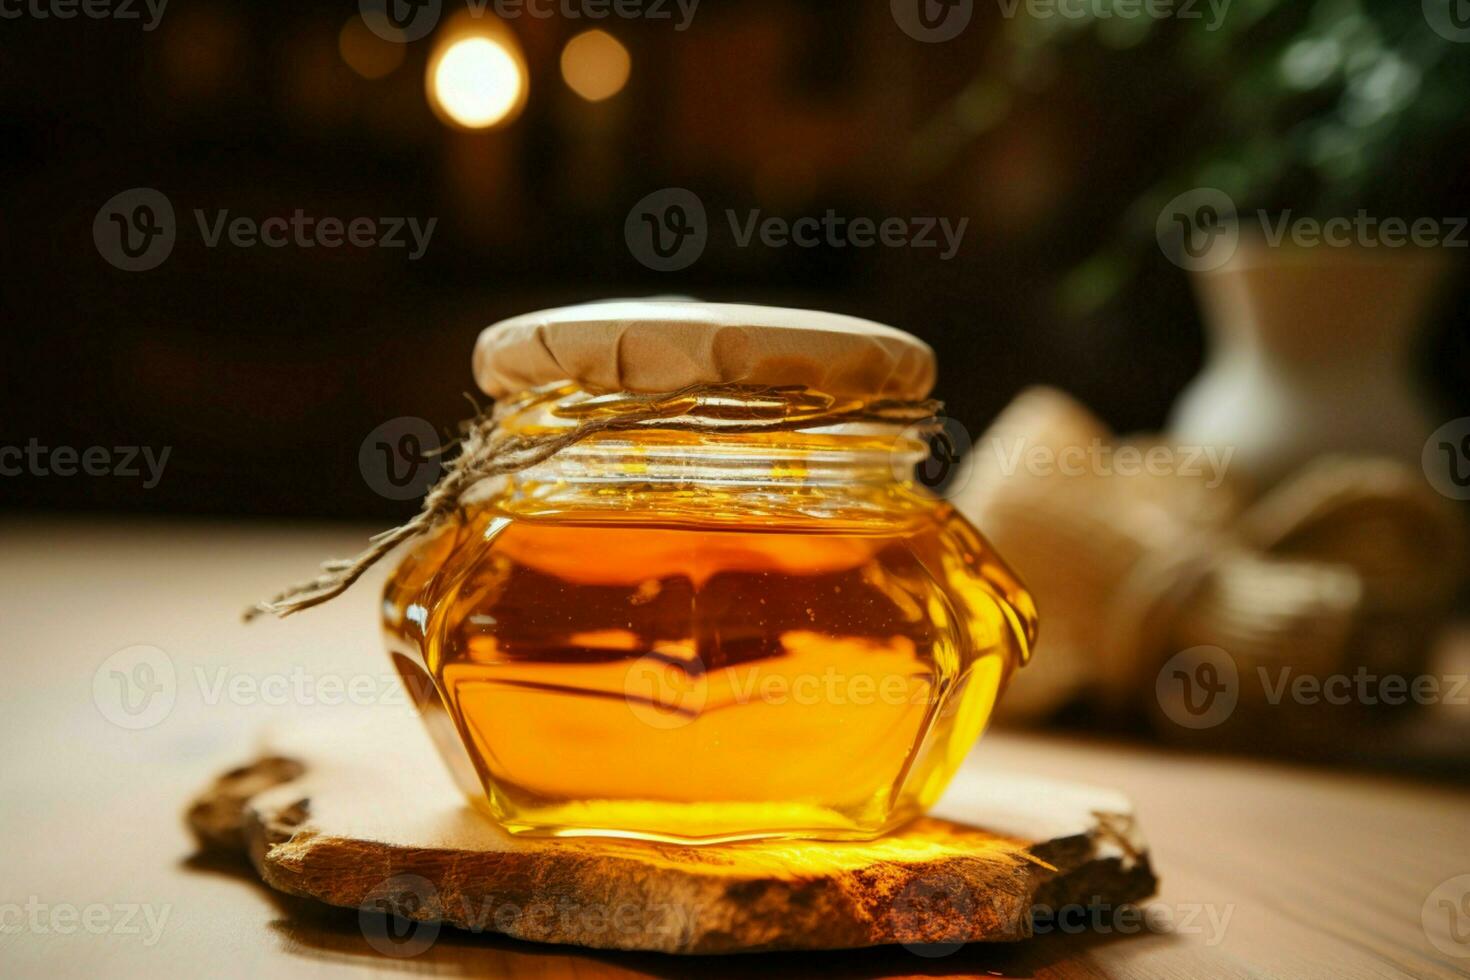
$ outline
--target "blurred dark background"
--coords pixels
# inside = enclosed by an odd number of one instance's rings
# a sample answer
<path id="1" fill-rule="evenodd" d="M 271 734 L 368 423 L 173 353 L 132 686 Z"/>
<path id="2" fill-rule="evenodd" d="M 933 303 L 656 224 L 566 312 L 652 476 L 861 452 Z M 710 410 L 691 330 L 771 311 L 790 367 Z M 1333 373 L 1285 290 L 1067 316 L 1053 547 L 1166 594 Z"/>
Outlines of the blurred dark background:
<path id="1" fill-rule="evenodd" d="M 940 354 L 939 398 L 975 434 L 1024 387 L 1045 382 L 1068 390 L 1121 431 L 1155 427 L 1203 359 L 1204 338 L 1186 274 L 1128 223 L 1141 194 L 1233 137 L 1256 106 L 1229 105 L 1231 74 L 1252 66 L 1180 45 L 1190 25 L 1164 24 L 1130 39 L 1086 33 L 1030 41 L 1002 5 L 977 2 L 969 29 L 949 43 L 920 43 L 897 28 L 889 3 L 705 0 L 682 32 L 674 20 L 519 18 L 506 23 L 530 85 L 520 115 L 497 128 L 469 132 L 440 119 L 426 94 L 425 69 L 463 5 L 447 2 L 438 32 L 402 45 L 364 31 L 355 3 L 173 0 L 152 31 L 138 21 L 22 17 L 0 20 L 0 132 L 4 188 L 1 300 L 6 337 L 0 409 L 4 445 L 172 447 L 167 478 L 145 491 L 136 480 L 17 476 L 0 481 L 5 508 L 385 518 L 413 508 L 372 492 L 356 465 L 363 437 L 389 418 L 418 415 L 448 433 L 469 411 L 469 352 L 479 329 L 504 316 L 582 300 L 663 293 L 828 309 L 890 322 L 928 340 Z M 970 219 L 961 249 L 947 262 L 934 250 L 734 247 L 723 212 Z M 1392 207 L 1407 215 L 1470 215 L 1470 142 L 1462 126 L 1389 147 L 1392 181 L 1347 182 L 1331 208 Z M 205 247 L 193 209 L 253 217 L 438 218 L 426 254 L 372 247 Z M 628 209 L 653 190 L 689 187 L 710 209 L 710 247 L 690 269 L 662 274 L 640 265 L 623 240 Z M 112 196 L 139 186 L 162 191 L 177 212 L 178 240 L 166 262 L 142 273 L 114 268 L 94 244 L 93 219 Z M 1461 268 L 1417 354 L 1449 417 L 1470 414 L 1470 292 Z M 595 27 L 615 36 L 631 57 L 626 88 L 590 102 L 562 79 L 562 50 L 573 37 Z M 1297 42 L 1323 4 L 1241 2 L 1274 49 Z M 1288 160 L 1251 202 L 1281 208 L 1300 186 Z M 1441 93 L 1429 77 L 1405 104 L 1429 106 Z M 1293 119 L 1311 114 L 1312 91 L 1292 100 Z M 1416 190 L 1409 199 L 1382 195 L 1384 187 Z"/>

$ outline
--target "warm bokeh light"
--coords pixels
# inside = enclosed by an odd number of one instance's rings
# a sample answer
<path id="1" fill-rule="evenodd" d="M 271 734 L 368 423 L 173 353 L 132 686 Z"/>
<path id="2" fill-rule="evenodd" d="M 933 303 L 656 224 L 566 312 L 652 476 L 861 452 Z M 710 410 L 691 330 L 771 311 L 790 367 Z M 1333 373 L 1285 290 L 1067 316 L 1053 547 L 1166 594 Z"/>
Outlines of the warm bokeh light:
<path id="1" fill-rule="evenodd" d="M 626 86 L 631 70 L 631 57 L 626 47 L 613 36 L 602 30 L 589 30 L 571 39 L 561 53 L 561 71 L 566 84 L 581 97 L 590 101 L 600 101 L 614 96 Z"/>
<path id="2" fill-rule="evenodd" d="M 391 73 L 403 62 L 405 46 L 401 43 L 394 43 L 373 32 L 359 16 L 353 16 L 346 21 L 339 34 L 338 45 L 340 54 L 344 62 L 362 77 L 368 79 L 379 79 Z"/>
<path id="3" fill-rule="evenodd" d="M 454 124 L 469 129 L 484 129 L 503 123 L 514 117 L 524 104 L 527 88 L 526 69 L 512 38 L 472 35 L 457 37 L 444 43 L 429 61 L 427 76 L 427 86 L 431 103 L 439 114 Z"/>

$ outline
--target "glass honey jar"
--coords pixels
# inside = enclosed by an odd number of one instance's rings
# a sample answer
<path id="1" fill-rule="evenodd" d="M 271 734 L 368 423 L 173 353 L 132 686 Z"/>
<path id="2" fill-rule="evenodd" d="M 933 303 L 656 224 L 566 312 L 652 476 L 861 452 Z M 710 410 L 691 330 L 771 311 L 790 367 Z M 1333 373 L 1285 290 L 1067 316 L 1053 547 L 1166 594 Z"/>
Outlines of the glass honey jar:
<path id="1" fill-rule="evenodd" d="M 914 337 L 869 322 L 811 312 L 710 304 L 642 302 L 582 306 L 534 314 L 488 328 L 476 349 L 476 379 L 498 402 L 500 437 L 544 442 L 592 423 L 609 425 L 517 470 L 486 480 L 410 552 L 389 579 L 383 605 L 388 650 L 420 703 L 429 731 L 469 799 L 509 832 L 545 836 L 611 836 L 698 844 L 760 838 L 868 839 L 917 816 L 936 800 L 983 729 L 1012 672 L 1026 662 L 1037 619 L 1030 595 L 973 527 L 912 479 L 914 463 L 929 451 L 922 430 L 867 417 L 863 407 L 924 398 L 933 380 L 933 353 Z M 638 425 L 615 424 L 636 410 Z"/>

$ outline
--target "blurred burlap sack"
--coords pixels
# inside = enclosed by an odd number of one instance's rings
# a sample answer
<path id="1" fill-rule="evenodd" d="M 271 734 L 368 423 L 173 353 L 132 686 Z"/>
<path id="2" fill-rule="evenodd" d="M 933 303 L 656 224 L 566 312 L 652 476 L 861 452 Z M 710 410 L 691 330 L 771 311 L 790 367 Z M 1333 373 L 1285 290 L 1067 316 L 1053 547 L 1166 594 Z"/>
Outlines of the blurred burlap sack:
<path id="1" fill-rule="evenodd" d="M 1443 622 L 1464 573 L 1465 530 L 1457 508 L 1434 492 L 1421 473 L 1395 461 L 1360 457 L 1321 457 L 1259 498 L 1229 471 L 1229 449 L 1173 446 L 1142 439 L 1119 441 L 1082 406 L 1059 391 L 1040 388 L 1023 392 L 975 444 L 955 503 L 996 545 L 1034 593 L 1043 620 L 1037 655 L 1002 701 L 999 717 L 1010 722 L 1037 721 L 1080 699 L 1114 714 L 1149 714 L 1168 733 L 1179 716 L 1158 681 L 1166 664 L 1215 659 L 1205 680 L 1233 670 L 1239 704 L 1231 712 L 1248 723 L 1268 698 L 1279 709 L 1281 692 L 1259 678 L 1362 673 L 1412 675 L 1424 669 L 1432 635 Z M 1291 726 L 1295 710 L 1270 711 L 1268 724 Z"/>

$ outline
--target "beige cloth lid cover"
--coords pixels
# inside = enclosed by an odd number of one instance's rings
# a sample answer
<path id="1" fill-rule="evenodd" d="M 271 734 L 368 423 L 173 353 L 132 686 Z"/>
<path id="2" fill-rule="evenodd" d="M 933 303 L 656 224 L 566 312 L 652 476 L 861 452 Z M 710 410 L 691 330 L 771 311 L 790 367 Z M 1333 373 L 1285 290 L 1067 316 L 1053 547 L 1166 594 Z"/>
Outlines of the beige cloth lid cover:
<path id="1" fill-rule="evenodd" d="M 586 304 L 530 313 L 494 324 L 482 332 L 474 350 L 473 369 L 477 385 L 494 399 L 550 383 L 569 380 L 595 391 L 667 392 L 695 384 L 735 383 L 768 386 L 800 385 L 839 397 L 878 397 L 913 401 L 927 397 L 935 381 L 935 359 L 931 347 L 905 332 L 872 321 L 819 311 L 685 301 L 644 300 Z"/>

